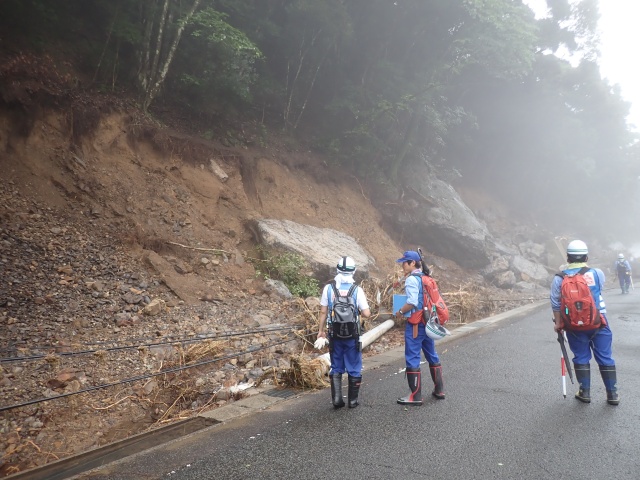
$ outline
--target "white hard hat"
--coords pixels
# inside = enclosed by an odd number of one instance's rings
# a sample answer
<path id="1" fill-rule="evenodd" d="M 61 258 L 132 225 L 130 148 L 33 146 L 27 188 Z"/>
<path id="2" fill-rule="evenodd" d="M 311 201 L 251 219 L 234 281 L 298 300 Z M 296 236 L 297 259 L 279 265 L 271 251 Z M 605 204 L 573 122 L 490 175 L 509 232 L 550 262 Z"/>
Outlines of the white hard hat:
<path id="1" fill-rule="evenodd" d="M 624 259 L 624 255 L 621 253 L 619 254 L 618 255 L 618 259 L 622 260 Z"/>
<path id="2" fill-rule="evenodd" d="M 356 269 L 355 263 L 352 258 L 347 256 L 343 256 L 338 260 L 337 267 L 337 271 L 340 273 L 351 273 L 349 274 L 355 273 Z"/>
<path id="3" fill-rule="evenodd" d="M 567 255 L 574 255 L 579 256 L 588 254 L 588 250 L 587 246 L 583 241 L 579 240 L 573 240 L 568 244 L 567 249 Z"/>
<path id="4" fill-rule="evenodd" d="M 440 340 L 451 333 L 443 326 L 438 323 L 436 315 L 432 315 L 428 321 L 425 326 L 425 332 L 428 337 L 434 340 Z"/>

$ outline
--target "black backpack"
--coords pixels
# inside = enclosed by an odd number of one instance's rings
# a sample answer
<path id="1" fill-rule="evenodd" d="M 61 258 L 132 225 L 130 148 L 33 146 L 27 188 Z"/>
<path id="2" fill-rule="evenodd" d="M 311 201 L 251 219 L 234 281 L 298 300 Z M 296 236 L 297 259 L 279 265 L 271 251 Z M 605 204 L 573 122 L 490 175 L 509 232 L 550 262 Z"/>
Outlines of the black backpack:
<path id="1" fill-rule="evenodd" d="M 357 286 L 354 282 L 350 288 L 346 296 L 341 296 L 334 281 L 331 284 L 334 295 L 332 302 L 329 295 L 330 318 L 331 328 L 330 330 L 332 338 L 342 339 L 359 338 L 360 332 L 359 316 L 356 299 L 357 291 Z"/>

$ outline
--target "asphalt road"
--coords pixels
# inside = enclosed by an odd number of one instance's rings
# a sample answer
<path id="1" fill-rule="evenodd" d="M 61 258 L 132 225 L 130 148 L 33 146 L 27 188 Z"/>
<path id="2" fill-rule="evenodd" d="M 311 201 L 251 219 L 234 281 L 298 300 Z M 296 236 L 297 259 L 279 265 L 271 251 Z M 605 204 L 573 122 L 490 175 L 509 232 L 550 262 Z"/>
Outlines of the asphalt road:
<path id="1" fill-rule="evenodd" d="M 610 290 L 606 298 L 614 339 L 614 357 L 617 363 L 621 402 L 617 407 L 608 405 L 597 367 L 592 359 L 592 404 L 582 404 L 572 397 L 577 388 L 569 383 L 567 399 L 562 399 L 560 377 L 560 350 L 552 327 L 550 307 L 540 308 L 533 313 L 511 317 L 476 332 L 440 346 L 447 399 L 443 401 L 432 400 L 430 380 L 422 383 L 428 399 L 422 407 L 406 407 L 396 404 L 396 398 L 407 391 L 402 358 L 375 370 L 364 371 L 360 408 L 333 410 L 328 389 L 284 401 L 265 411 L 202 430 L 184 438 L 75 477 L 79 479 L 136 479 L 207 480 L 216 478 L 239 479 L 537 479 L 640 479 L 640 472 L 640 291 L 624 296 Z"/>

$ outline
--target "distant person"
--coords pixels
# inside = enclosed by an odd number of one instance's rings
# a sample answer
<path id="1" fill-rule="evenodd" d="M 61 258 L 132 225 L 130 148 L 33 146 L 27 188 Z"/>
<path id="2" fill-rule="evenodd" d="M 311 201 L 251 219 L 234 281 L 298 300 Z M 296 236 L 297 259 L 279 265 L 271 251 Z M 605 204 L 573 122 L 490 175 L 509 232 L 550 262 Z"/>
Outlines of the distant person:
<path id="1" fill-rule="evenodd" d="M 574 240 L 569 243 L 567 249 L 568 268 L 554 277 L 551 286 L 550 297 L 554 320 L 554 328 L 556 332 L 566 331 L 569 347 L 574 355 L 573 360 L 576 377 L 579 384 L 579 390 L 575 395 L 576 400 L 590 404 L 590 361 L 592 353 L 599 368 L 606 389 L 607 401 L 610 405 L 618 405 L 620 400 L 618 392 L 615 362 L 612 356 L 612 334 L 607 321 L 605 303 L 601 293 L 605 283 L 605 276 L 601 269 L 587 267 L 588 249 L 584 241 Z M 577 276 L 583 276 L 587 296 L 571 302 L 569 295 L 579 290 L 581 279 Z M 597 313 L 588 319 L 584 315 L 591 310 L 585 307 L 585 303 L 590 304 Z M 575 288 L 564 290 L 564 283 L 569 279 L 575 281 Z M 576 319 L 580 316 L 581 320 Z"/>
<path id="2" fill-rule="evenodd" d="M 405 331 L 405 351 L 406 375 L 410 391 L 410 395 L 398 399 L 397 403 L 404 405 L 423 405 L 421 390 L 421 372 L 420 365 L 422 351 L 428 363 L 431 376 L 435 387 L 432 394 L 436 399 L 445 399 L 443 383 L 441 362 L 435 348 L 435 341 L 426 334 L 424 322 L 414 326 L 407 321 Z M 406 277 L 405 284 L 406 302 L 395 314 L 397 319 L 409 318 L 413 312 L 422 310 L 423 302 L 421 274 L 423 275 L 421 257 L 417 251 L 405 251 L 402 258 L 398 259 L 396 263 L 401 263 L 403 272 Z"/>
<path id="3" fill-rule="evenodd" d="M 618 278 L 622 294 L 628 294 L 632 279 L 631 280 L 632 269 L 629 261 L 627 261 L 622 253 L 620 253 L 617 260 L 615 264 L 615 268 Z"/>
<path id="4" fill-rule="evenodd" d="M 323 290 L 320 302 L 319 327 L 316 343 L 316 348 L 321 348 L 328 337 L 331 366 L 330 373 L 331 393 L 333 406 L 337 409 L 345 406 L 342 394 L 342 378 L 344 373 L 348 373 L 348 408 L 354 408 L 358 406 L 358 398 L 362 377 L 362 355 L 359 338 L 361 331 L 359 317 L 369 317 L 371 313 L 364 290 L 355 283 L 353 276 L 356 270 L 355 261 L 350 257 L 344 256 L 339 259 L 337 266 L 337 274 L 332 282 L 326 285 Z"/>

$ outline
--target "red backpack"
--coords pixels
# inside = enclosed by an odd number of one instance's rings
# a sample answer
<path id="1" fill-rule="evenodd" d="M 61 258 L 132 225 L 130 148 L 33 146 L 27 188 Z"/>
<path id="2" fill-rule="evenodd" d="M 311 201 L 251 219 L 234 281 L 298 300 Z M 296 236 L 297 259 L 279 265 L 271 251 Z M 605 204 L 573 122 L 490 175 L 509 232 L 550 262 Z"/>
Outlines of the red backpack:
<path id="1" fill-rule="evenodd" d="M 590 269 L 587 267 L 582 267 L 579 271 L 574 274 L 566 274 L 564 271 L 556 275 L 562 278 L 560 304 L 561 308 L 560 313 L 564 323 L 565 328 L 569 330 L 592 330 L 602 326 L 602 318 L 595 302 L 591 291 L 583 275 Z"/>
<path id="2" fill-rule="evenodd" d="M 439 291 L 436 281 L 430 276 L 423 274 L 412 274 L 421 278 L 423 295 L 423 310 L 414 312 L 408 319 L 409 323 L 414 325 L 422 322 L 426 323 L 431 317 L 435 311 L 435 313 L 441 326 L 449 320 L 449 311 Z"/>

